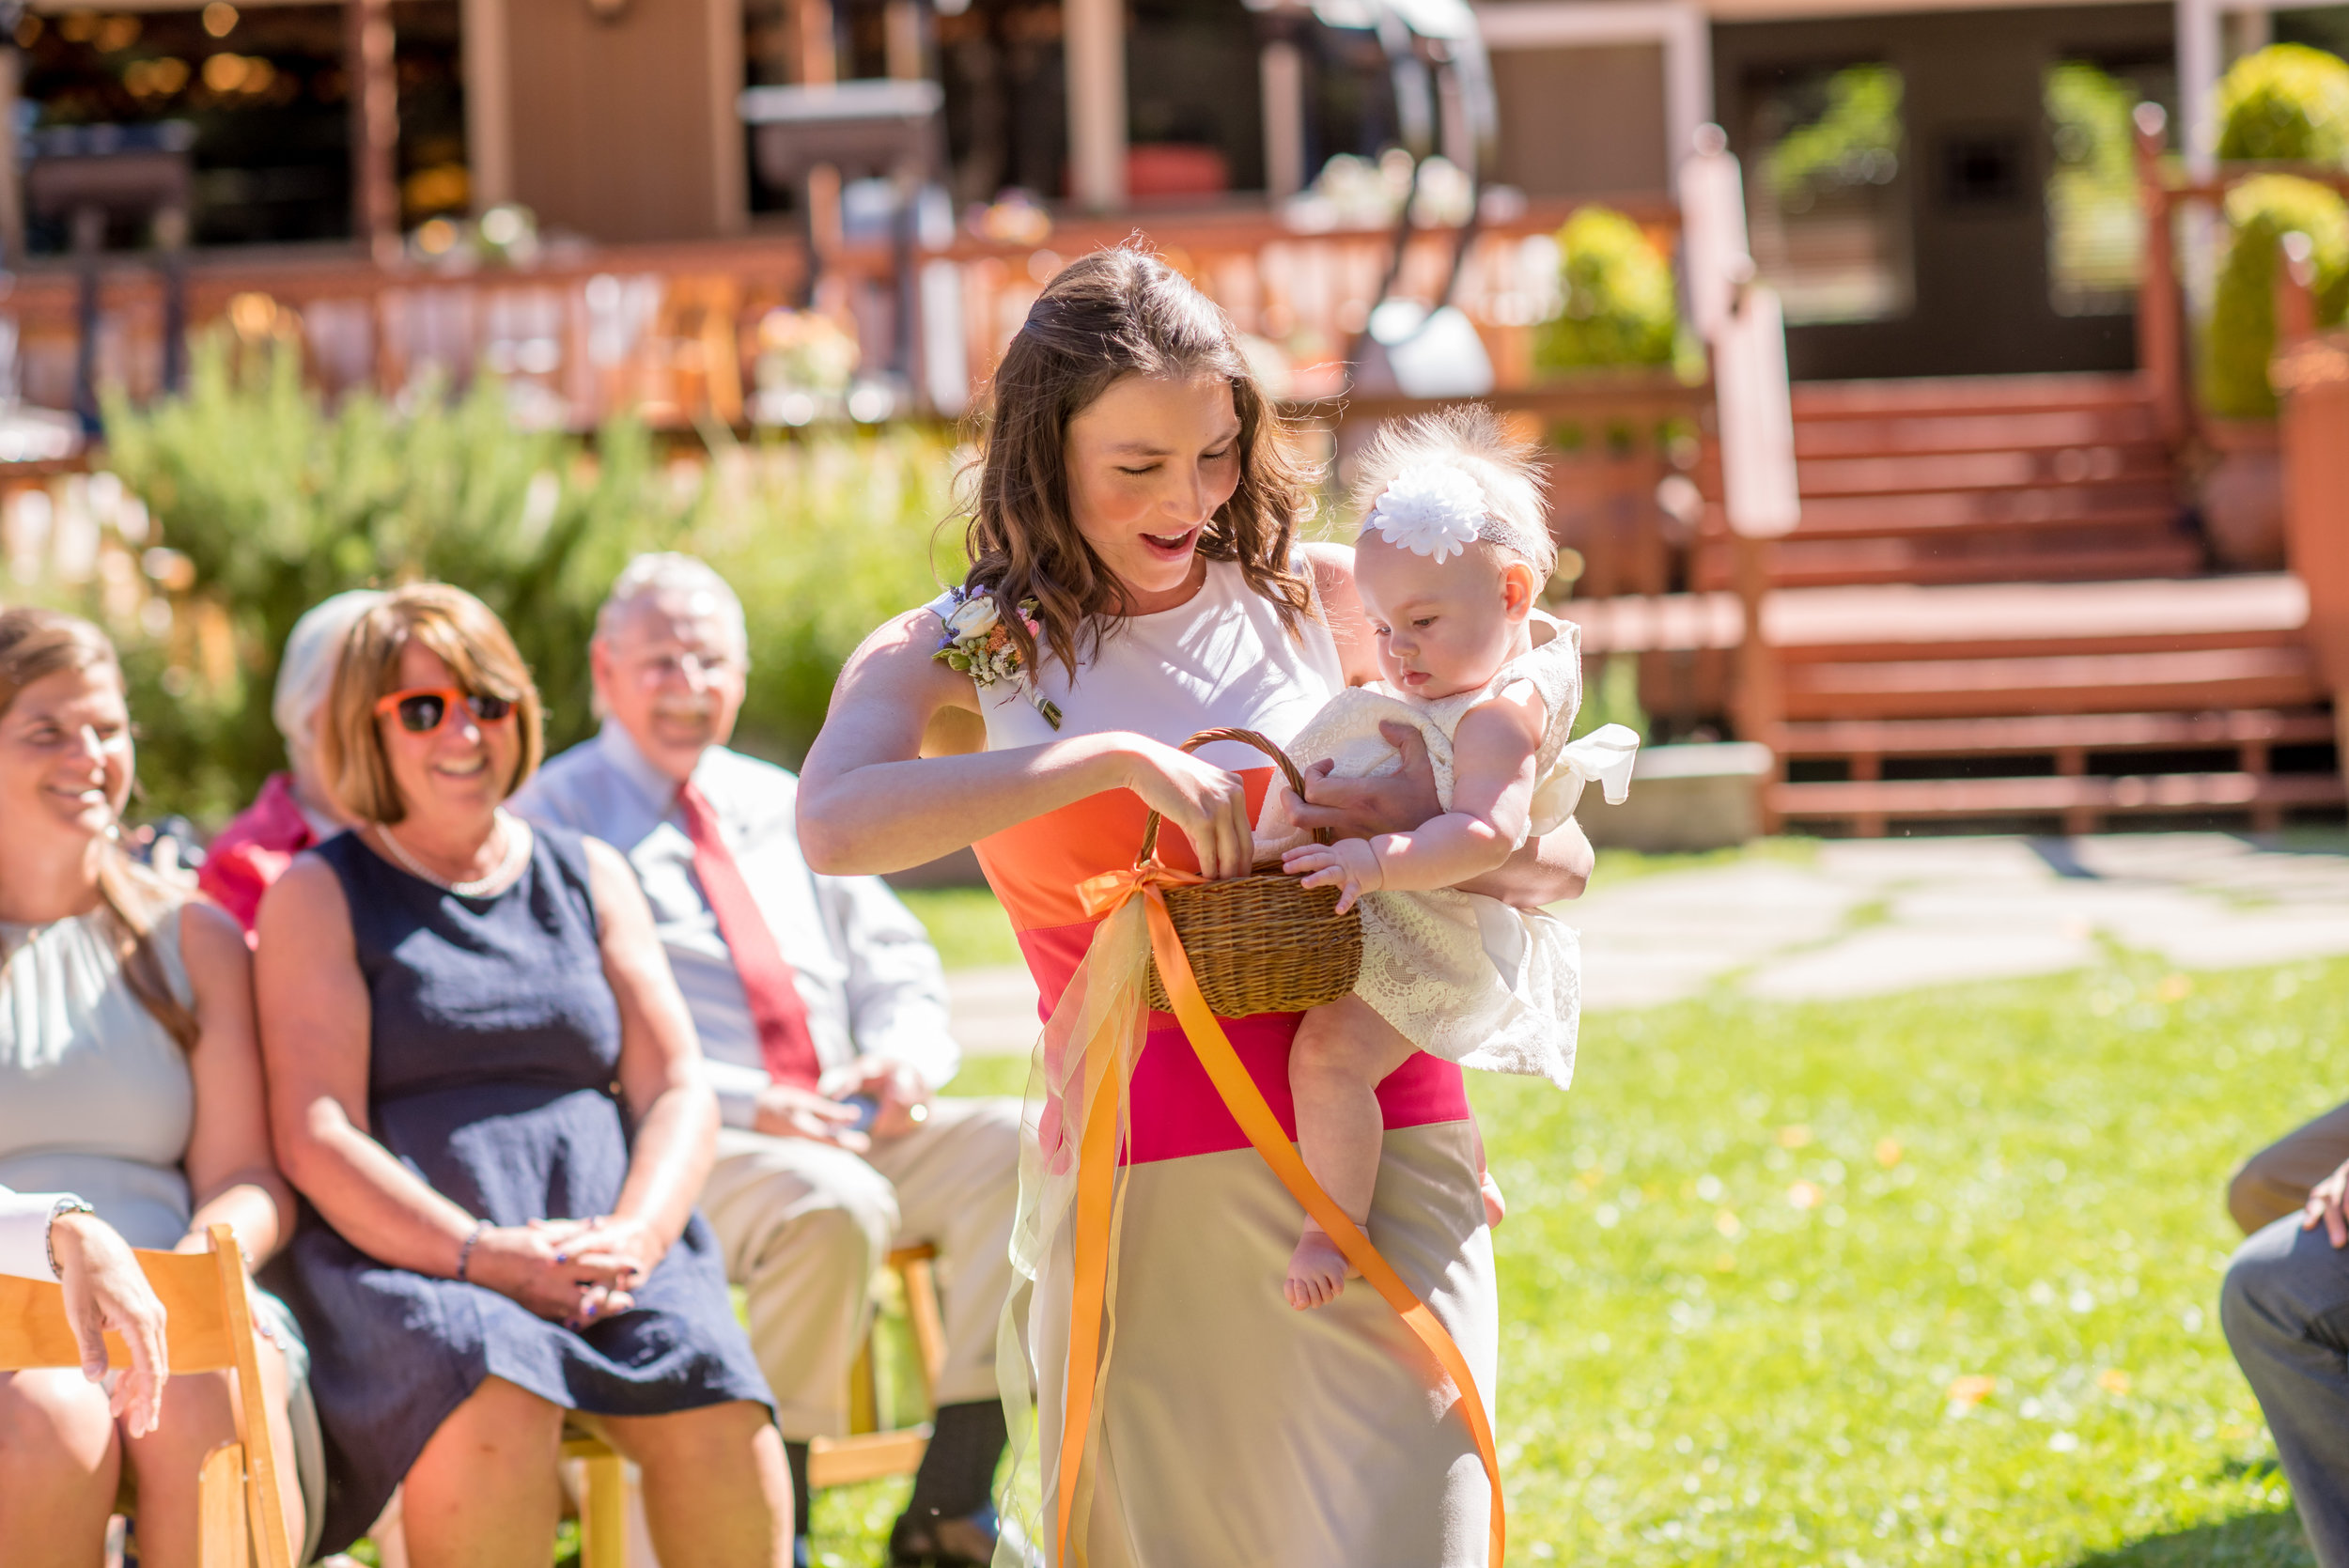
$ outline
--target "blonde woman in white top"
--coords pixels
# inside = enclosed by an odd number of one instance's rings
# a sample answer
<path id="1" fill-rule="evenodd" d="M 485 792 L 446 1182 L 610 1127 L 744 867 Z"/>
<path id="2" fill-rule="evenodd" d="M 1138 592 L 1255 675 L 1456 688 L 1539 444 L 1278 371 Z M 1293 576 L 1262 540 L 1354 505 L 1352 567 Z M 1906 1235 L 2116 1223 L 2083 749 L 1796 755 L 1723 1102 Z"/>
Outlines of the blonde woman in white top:
<path id="1" fill-rule="evenodd" d="M 116 825 L 131 787 L 133 755 L 121 672 L 112 646 L 96 626 L 51 611 L 0 610 L 0 1181 L 17 1189 L 79 1193 L 132 1247 L 203 1250 L 210 1224 L 226 1224 L 253 1264 L 274 1252 L 291 1217 L 291 1194 L 271 1160 L 247 949 L 233 920 L 137 868 L 116 845 Z M 197 1542 L 196 1476 L 204 1455 L 236 1431 L 226 1374 L 180 1376 L 163 1387 L 159 1422 L 128 1406 L 118 1410 L 75 1369 L 0 1375 L 0 1534 L 10 1568 L 85 1568 L 96 1560 L 123 1482 L 132 1483 L 141 1560 L 149 1568 L 193 1568 Z M 263 1380 L 295 1428 L 316 1432 L 301 1384 L 307 1359 L 283 1305 L 255 1290 Z M 307 1486 L 285 1488 L 291 1539 L 306 1541 L 303 1493 L 319 1482 L 317 1443 L 284 1443 L 279 1464 Z"/>

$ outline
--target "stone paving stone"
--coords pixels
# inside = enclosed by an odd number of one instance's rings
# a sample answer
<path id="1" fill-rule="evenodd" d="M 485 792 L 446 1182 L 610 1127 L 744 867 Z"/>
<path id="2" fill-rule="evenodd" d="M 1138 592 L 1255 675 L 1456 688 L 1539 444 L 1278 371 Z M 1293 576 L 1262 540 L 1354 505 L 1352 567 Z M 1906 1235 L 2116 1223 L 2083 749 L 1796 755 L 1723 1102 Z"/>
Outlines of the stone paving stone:
<path id="1" fill-rule="evenodd" d="M 1916 987 L 2051 973 L 2098 963 L 2103 942 L 2156 954 L 2183 969 L 2242 967 L 2349 954 L 2349 842 L 2265 846 L 2225 833 L 2114 834 L 2066 841 L 1986 837 L 1825 842 L 1805 861 L 1766 855 L 1633 877 L 1556 910 L 1581 934 L 1584 1007 L 1592 1012 L 1655 1005 L 1722 987 L 1776 1001 L 1859 997 Z M 1027 1053 L 1036 1036 L 1035 992 L 1023 969 L 962 970 L 948 977 L 957 1037 L 972 1054 Z"/>
<path id="2" fill-rule="evenodd" d="M 1886 925 L 1867 928 L 1827 948 L 1766 961 L 1748 974 L 1737 987 L 1746 994 L 1775 1000 L 1832 1000 L 1878 995 L 1937 985 L 2059 972 L 2092 963 L 2096 949 L 2090 935 L 2070 933 L 2050 924 L 2008 924 L 2002 926 Z"/>

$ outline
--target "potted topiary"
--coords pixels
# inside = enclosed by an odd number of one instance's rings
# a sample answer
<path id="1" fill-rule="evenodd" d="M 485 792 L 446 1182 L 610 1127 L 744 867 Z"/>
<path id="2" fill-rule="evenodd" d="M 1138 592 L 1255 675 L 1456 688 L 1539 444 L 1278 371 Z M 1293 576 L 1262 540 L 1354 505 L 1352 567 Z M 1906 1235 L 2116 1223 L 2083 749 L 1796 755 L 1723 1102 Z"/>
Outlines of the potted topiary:
<path id="1" fill-rule="evenodd" d="M 1672 553 L 1688 543 L 1656 498 L 1658 485 L 1677 476 L 1672 443 L 1648 424 L 1602 420 L 1563 422 L 1548 432 L 1552 528 L 1562 547 L 1558 582 L 1593 595 L 1665 592 L 1675 580 Z M 1682 352 L 1673 271 L 1669 254 L 1630 218 L 1602 206 L 1577 210 L 1557 232 L 1559 304 L 1555 313 L 1532 328 L 1532 366 L 1541 380 L 1653 374 L 1672 367 Z"/>
<path id="2" fill-rule="evenodd" d="M 2257 175 L 2231 190 L 2222 208 L 2227 236 L 2200 359 L 2204 438 L 2209 458 L 2201 486 L 2201 513 L 2214 552 L 2222 564 L 2243 569 L 2269 569 L 2283 564 L 2282 483 L 2274 393 L 2266 373 L 2276 347 L 2274 307 L 2279 241 L 2289 232 L 2307 234 L 2314 248 L 2318 320 L 2338 323 L 2349 300 L 2349 207 L 2328 187 L 2288 175 Z M 2349 63 L 2318 49 L 2277 44 L 2237 61 L 2220 85 L 2218 156 L 2227 161 L 2302 163 L 2349 168 Z"/>
<path id="3" fill-rule="evenodd" d="M 2270 569 L 2284 564 L 2282 478 L 2276 421 L 2277 400 L 2267 374 L 2276 343 L 2275 303 L 2281 241 L 2290 233 L 2305 234 L 2312 244 L 2316 317 L 2321 324 L 2338 323 L 2349 303 L 2349 205 L 2331 189 L 2296 176 L 2260 175 L 2232 188 L 2223 204 L 2227 233 L 2201 361 L 2204 435 L 2213 458 L 2201 485 L 2202 515 L 2214 551 L 2224 565 L 2245 569 Z"/>
<path id="4" fill-rule="evenodd" d="M 1555 235 L 1560 254 L 1561 309 L 1534 330 L 1534 368 L 1546 374 L 1610 367 L 1669 365 L 1674 359 L 1677 325 L 1674 281 L 1670 259 L 1631 219 L 1608 208 L 1589 205 L 1577 210 Z"/>

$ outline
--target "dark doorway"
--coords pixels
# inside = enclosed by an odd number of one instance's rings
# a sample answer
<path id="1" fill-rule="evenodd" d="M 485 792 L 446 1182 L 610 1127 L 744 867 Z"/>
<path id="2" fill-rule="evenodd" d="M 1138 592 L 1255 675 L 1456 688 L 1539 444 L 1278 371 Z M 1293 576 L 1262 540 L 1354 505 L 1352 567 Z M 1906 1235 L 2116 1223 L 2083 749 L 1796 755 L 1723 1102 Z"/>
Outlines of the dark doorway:
<path id="1" fill-rule="evenodd" d="M 1754 256 L 1787 304 L 1789 358 L 1797 380 L 2121 370 L 2133 366 L 2136 238 L 2129 190 L 2127 109 L 2140 98 L 2174 102 L 2172 9 L 2165 5 L 2124 5 L 1719 25 L 1714 32 L 1719 113 L 1745 166 Z"/>

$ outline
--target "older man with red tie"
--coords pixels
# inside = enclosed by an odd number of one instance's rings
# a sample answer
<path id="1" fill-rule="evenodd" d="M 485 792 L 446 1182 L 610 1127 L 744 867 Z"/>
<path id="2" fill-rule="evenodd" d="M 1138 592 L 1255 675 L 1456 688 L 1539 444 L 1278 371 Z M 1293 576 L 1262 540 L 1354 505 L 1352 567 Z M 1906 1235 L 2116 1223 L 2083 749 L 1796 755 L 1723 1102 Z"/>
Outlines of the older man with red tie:
<path id="1" fill-rule="evenodd" d="M 804 1555 L 806 1440 L 845 1431 L 847 1374 L 867 1316 L 873 1270 L 888 1247 L 923 1240 L 939 1248 L 947 1349 L 933 1439 L 890 1546 L 893 1563 L 950 1565 L 988 1561 L 997 1531 L 988 1491 L 1005 1433 L 991 1364 L 996 1317 L 1011 1283 L 1007 1244 L 1018 1205 L 1018 1102 L 931 1096 L 957 1067 L 939 960 L 921 924 L 878 879 L 815 876 L 797 847 L 793 774 L 727 749 L 748 674 L 742 609 L 730 588 L 700 561 L 655 554 L 630 563 L 604 605 L 590 651 L 602 732 L 545 766 L 513 804 L 524 816 L 582 831 L 614 845 L 634 865 L 694 1022 L 725 1123 L 702 1207 L 725 1250 L 729 1278 L 747 1291 L 750 1329 L 791 1456 Z"/>

